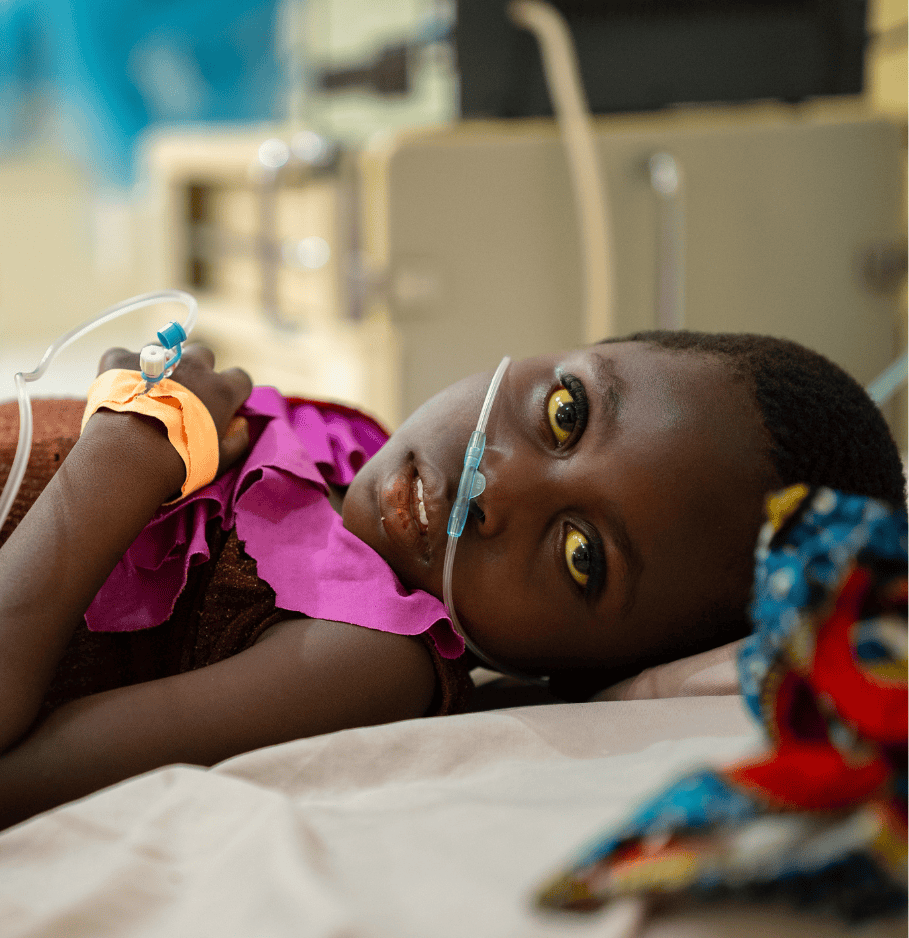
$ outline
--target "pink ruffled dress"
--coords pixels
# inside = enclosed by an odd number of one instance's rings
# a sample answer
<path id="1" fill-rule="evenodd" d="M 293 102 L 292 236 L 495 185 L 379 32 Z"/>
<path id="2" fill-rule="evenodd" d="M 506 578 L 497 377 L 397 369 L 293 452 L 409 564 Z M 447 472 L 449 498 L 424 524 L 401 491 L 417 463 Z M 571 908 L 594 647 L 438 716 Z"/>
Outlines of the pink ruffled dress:
<path id="1" fill-rule="evenodd" d="M 411 636 L 427 633 L 443 658 L 458 658 L 464 651 L 463 641 L 455 632 L 442 602 L 424 591 L 405 589 L 386 562 L 370 547 L 346 530 L 328 501 L 329 485 L 347 486 L 361 467 L 384 443 L 388 436 L 376 422 L 355 410 L 338 405 L 284 398 L 272 388 L 256 388 L 241 413 L 248 418 L 253 443 L 247 460 L 180 502 L 162 508 L 133 544 L 111 574 L 86 613 L 86 623 L 92 631 L 115 632 L 148 629 L 167 621 L 186 583 L 190 567 L 210 560 L 207 533 L 213 525 L 235 530 L 248 555 L 256 561 L 258 576 L 276 592 L 276 606 L 314 618 L 344 622 L 382 631 Z"/>

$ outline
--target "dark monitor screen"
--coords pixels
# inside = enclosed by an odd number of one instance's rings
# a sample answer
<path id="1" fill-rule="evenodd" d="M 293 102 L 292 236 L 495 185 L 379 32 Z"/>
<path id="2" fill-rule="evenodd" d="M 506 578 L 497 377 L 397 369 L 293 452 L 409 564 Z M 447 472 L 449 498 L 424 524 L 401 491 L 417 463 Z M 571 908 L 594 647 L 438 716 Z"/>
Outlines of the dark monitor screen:
<path id="1" fill-rule="evenodd" d="M 563 13 L 571 30 L 589 103 L 595 113 L 650 110 L 674 104 L 775 99 L 794 102 L 817 96 L 861 93 L 865 39 L 866 0 L 553 0 L 553 5 Z M 460 79 L 461 113 L 463 117 L 513 117 L 549 115 L 552 111 L 535 38 L 509 21 L 505 0 L 458 0 L 456 39 Z"/>

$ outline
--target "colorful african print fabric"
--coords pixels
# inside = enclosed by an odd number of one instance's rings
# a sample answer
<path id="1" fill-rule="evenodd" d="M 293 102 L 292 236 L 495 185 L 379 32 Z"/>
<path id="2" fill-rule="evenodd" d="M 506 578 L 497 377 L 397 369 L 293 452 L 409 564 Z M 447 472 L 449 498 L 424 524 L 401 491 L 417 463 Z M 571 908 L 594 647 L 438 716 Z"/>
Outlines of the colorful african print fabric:
<path id="1" fill-rule="evenodd" d="M 907 577 L 906 514 L 871 499 L 797 485 L 772 497 L 757 549 L 757 568 L 751 615 L 756 627 L 740 653 L 739 672 L 743 697 L 765 730 L 768 745 L 763 753 L 722 769 L 709 768 L 685 776 L 644 806 L 625 825 L 592 844 L 570 868 L 543 887 L 537 901 L 547 908 L 589 910 L 622 895 L 675 894 L 703 897 L 737 895 L 749 898 L 777 896 L 837 911 L 849 920 L 862 920 L 906 907 Z"/>

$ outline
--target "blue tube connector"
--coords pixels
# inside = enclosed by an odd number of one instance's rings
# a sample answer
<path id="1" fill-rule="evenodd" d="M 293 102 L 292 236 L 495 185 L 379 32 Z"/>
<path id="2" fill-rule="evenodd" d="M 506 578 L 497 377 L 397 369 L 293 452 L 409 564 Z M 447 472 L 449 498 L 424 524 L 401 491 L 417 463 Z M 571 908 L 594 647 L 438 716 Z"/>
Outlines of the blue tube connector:
<path id="1" fill-rule="evenodd" d="M 455 501 L 449 519 L 447 532 L 450 537 L 460 537 L 464 529 L 471 499 L 475 498 L 485 490 L 486 478 L 477 470 L 485 448 L 485 432 L 476 429 L 471 435 L 465 455 L 464 464 Z"/>
<path id="2" fill-rule="evenodd" d="M 171 322 L 157 333 L 157 338 L 165 348 L 171 349 L 187 340 L 187 335 L 182 326 L 177 322 Z"/>

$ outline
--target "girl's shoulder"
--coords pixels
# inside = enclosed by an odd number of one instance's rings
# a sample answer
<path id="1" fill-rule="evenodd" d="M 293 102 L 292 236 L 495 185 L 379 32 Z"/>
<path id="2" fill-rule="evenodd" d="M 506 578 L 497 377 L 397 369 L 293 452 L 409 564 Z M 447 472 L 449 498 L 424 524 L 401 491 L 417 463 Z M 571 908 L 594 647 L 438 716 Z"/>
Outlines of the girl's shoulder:
<path id="1" fill-rule="evenodd" d="M 204 584 L 199 585 L 200 594 L 184 601 L 184 608 L 196 610 L 195 619 L 184 632 L 185 651 L 181 669 L 196 668 L 215 663 L 245 650 L 284 629 L 288 621 L 310 621 L 297 612 L 278 607 L 273 588 L 258 575 L 256 562 L 246 552 L 235 531 L 227 534 L 214 562 L 209 565 Z M 432 699 L 423 715 L 443 715 L 463 711 L 473 688 L 464 658 L 445 658 L 439 653 L 434 640 L 427 631 L 414 639 L 425 648 L 434 677 Z M 404 636 L 359 626 L 320 620 L 323 628 L 338 627 L 339 632 L 358 627 L 363 634 L 363 656 L 380 649 L 382 654 L 393 655 L 392 648 L 397 647 Z M 364 662 L 370 667 L 381 666 L 379 661 Z M 356 643 L 356 632 L 348 641 Z"/>

